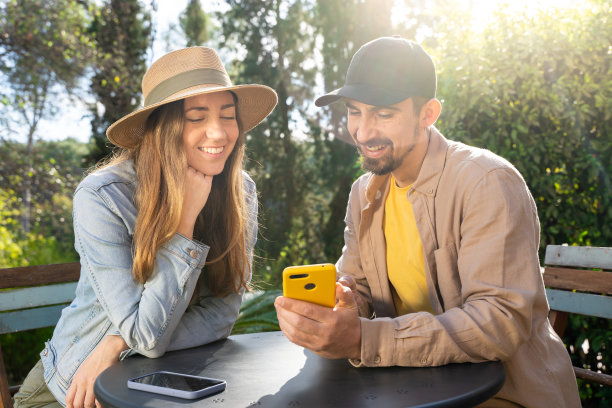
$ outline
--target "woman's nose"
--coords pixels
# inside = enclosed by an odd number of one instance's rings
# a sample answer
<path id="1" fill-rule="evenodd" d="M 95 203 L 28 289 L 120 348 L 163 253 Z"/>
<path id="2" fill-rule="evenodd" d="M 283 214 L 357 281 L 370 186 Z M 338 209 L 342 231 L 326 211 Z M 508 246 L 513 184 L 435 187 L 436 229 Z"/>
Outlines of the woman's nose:
<path id="1" fill-rule="evenodd" d="M 207 138 L 214 139 L 218 139 L 223 138 L 227 135 L 226 134 L 225 130 L 220 120 L 216 119 L 217 120 L 211 120 L 208 125 L 205 132 L 207 137 Z"/>

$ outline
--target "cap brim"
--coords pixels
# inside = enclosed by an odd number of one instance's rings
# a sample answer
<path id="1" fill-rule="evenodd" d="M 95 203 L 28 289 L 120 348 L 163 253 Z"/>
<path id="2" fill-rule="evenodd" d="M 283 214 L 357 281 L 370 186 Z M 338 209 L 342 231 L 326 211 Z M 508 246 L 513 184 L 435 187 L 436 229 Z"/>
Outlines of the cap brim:
<path id="1" fill-rule="evenodd" d="M 114 123 L 107 129 L 106 134 L 109 140 L 115 145 L 126 148 L 131 148 L 137 145 L 144 132 L 144 126 L 149 115 L 157 108 L 163 105 L 193 96 L 209 93 L 227 91 L 233 91 L 238 97 L 237 110 L 242 131 L 247 132 L 263 121 L 272 111 L 278 102 L 277 93 L 271 88 L 264 85 L 251 84 L 244 85 L 209 87 L 203 88 L 199 86 L 184 90 L 173 95 L 158 103 L 140 109 L 125 116 Z"/>
<path id="2" fill-rule="evenodd" d="M 327 94 L 320 97 L 315 100 L 315 105 L 321 107 L 326 106 L 343 98 L 352 99 L 369 105 L 378 106 L 386 106 L 398 103 L 410 97 L 405 91 L 396 91 L 380 88 L 365 84 L 353 84 L 346 85 Z"/>

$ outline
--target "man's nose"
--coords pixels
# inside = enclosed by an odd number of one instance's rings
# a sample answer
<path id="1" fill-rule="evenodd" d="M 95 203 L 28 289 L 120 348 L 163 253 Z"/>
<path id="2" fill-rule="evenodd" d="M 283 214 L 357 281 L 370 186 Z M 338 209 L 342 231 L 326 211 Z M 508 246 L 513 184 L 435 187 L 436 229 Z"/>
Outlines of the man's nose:
<path id="1" fill-rule="evenodd" d="M 358 143 L 363 144 L 375 136 L 375 129 L 373 125 L 372 120 L 364 115 L 359 122 L 356 128 L 355 132 L 354 137 Z"/>

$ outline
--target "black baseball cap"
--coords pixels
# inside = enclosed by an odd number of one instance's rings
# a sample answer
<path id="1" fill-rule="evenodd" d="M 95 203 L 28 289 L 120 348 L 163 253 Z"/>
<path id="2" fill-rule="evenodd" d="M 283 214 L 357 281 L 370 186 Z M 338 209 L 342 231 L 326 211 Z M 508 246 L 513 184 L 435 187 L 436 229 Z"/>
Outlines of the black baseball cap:
<path id="1" fill-rule="evenodd" d="M 436 76 L 434 63 L 430 55 L 417 43 L 397 36 L 383 37 L 371 41 L 363 45 L 354 55 L 349 66 L 344 86 L 316 99 L 314 104 L 319 107 L 328 105 L 342 98 L 349 98 L 369 105 L 380 106 L 386 106 L 398 103 L 410 97 L 423 97 L 430 99 L 435 97 L 436 87 Z"/>

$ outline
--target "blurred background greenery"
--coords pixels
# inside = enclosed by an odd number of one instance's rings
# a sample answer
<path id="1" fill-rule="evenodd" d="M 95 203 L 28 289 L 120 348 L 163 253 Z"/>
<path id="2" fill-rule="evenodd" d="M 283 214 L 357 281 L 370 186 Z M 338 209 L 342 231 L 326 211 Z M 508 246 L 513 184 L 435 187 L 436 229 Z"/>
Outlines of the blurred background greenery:
<path id="1" fill-rule="evenodd" d="M 260 231 L 254 273 L 255 290 L 246 300 L 233 333 L 278 329 L 272 302 L 280 288 L 280 272 L 288 265 L 336 261 L 342 251 L 345 207 L 352 181 L 361 174 L 358 155 L 346 141 L 344 110 L 341 106 L 314 110 L 313 97 L 341 85 L 351 57 L 360 45 L 378 36 L 398 34 L 419 41 L 435 58 L 438 74 L 438 96 L 444 107 L 437 126 L 447 137 L 489 149 L 511 161 L 522 173 L 536 201 L 541 223 L 541 249 L 550 244 L 612 246 L 612 1 L 588 0 L 569 6 L 516 9 L 497 1 L 494 12 L 477 19 L 484 1 L 348 0 L 188 1 L 176 21 L 165 33 L 156 26 L 157 3 L 134 0 L 0 0 L 0 267 L 19 266 L 74 261 L 71 209 L 72 193 L 85 171 L 112 150 L 103 133 L 111 122 L 136 109 L 141 102 L 140 81 L 152 54 L 155 38 L 166 38 L 166 48 L 190 45 L 206 45 L 220 49 L 234 83 L 264 83 L 278 91 L 279 105 L 265 123 L 248 134 L 246 168 L 256 181 L 260 197 Z M 610 321 L 572 316 L 564 339 L 574 363 L 610 373 L 610 342 L 612 331 Z M 0 336 L 11 384 L 20 382 L 38 357 L 43 341 L 51 335 L 52 329 Z M 52 141 L 41 134 L 40 121 L 58 119 L 74 102 L 88 105 L 89 142 L 69 138 Z M 612 389 L 579 382 L 584 407 L 611 407 Z"/>

